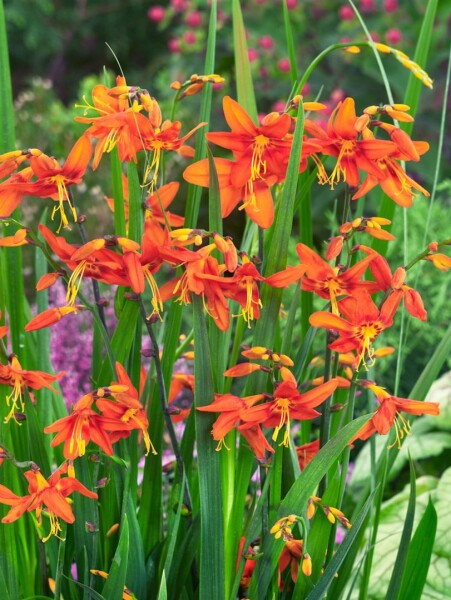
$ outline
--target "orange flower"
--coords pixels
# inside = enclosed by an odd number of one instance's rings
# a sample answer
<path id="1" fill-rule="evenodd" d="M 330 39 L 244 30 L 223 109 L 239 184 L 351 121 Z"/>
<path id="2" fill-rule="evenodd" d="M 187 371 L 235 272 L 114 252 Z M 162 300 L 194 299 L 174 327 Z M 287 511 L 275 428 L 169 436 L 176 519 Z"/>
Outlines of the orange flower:
<path id="1" fill-rule="evenodd" d="M 298 457 L 299 465 L 302 472 L 307 465 L 319 451 L 320 447 L 320 440 L 318 439 L 308 443 L 304 444 L 296 448 L 296 452 Z"/>
<path id="2" fill-rule="evenodd" d="M 361 245 L 359 248 L 370 256 L 373 256 L 373 260 L 370 264 L 369 268 L 374 278 L 384 292 L 391 291 L 391 294 L 401 292 L 406 310 L 414 317 L 422 321 L 427 320 L 427 312 L 424 307 L 423 301 L 419 293 L 414 289 L 405 284 L 406 270 L 400 266 L 393 275 L 388 263 L 384 257 L 371 248 Z"/>
<path id="3" fill-rule="evenodd" d="M 104 424 L 105 420 L 96 412 L 91 408 L 98 395 L 104 396 L 106 392 L 104 388 L 100 388 L 97 392 L 92 392 L 87 394 L 77 401 L 73 408 L 72 414 L 58 420 L 52 424 L 44 428 L 44 433 L 57 433 L 51 443 L 52 448 L 63 442 L 64 446 L 63 453 L 66 459 L 72 460 L 85 454 L 86 445 L 91 440 L 99 446 L 107 455 L 113 455 L 112 443 L 105 430 Z"/>
<path id="4" fill-rule="evenodd" d="M 319 167 L 318 174 L 320 184 L 329 183 L 332 189 L 342 180 L 346 181 L 350 186 L 355 187 L 359 185 L 359 169 L 371 174 L 376 178 L 382 176 L 382 172 L 376 161 L 396 151 L 396 146 L 392 141 L 372 139 L 362 139 L 359 121 L 356 115 L 354 99 L 348 97 L 344 101 L 339 103 L 330 116 L 325 133 L 318 125 L 306 118 L 305 130 L 313 136 L 313 141 L 319 143 L 323 154 L 337 156 L 337 161 L 331 175 L 327 176 L 319 160 L 314 160 Z"/>
<path id="5" fill-rule="evenodd" d="M 426 402 L 401 398 L 391 395 L 379 386 L 370 384 L 365 387 L 372 390 L 376 396 L 379 406 L 371 418 L 354 436 L 349 443 L 357 439 L 365 440 L 372 436 L 376 432 L 382 435 L 386 435 L 394 424 L 395 428 L 395 440 L 390 448 L 397 444 L 399 450 L 401 447 L 401 442 L 405 435 L 410 435 L 410 424 L 399 412 L 404 412 L 409 414 L 418 415 L 426 414 L 433 415 L 438 415 L 440 411 L 438 402 Z"/>
<path id="6" fill-rule="evenodd" d="M 248 217 L 264 230 L 272 225 L 274 218 L 274 205 L 270 187 L 277 182 L 277 178 L 273 176 L 257 179 L 252 184 L 252 189 L 247 185 L 237 185 L 232 178 L 232 174 L 235 163 L 230 160 L 222 158 L 215 158 L 214 161 L 217 173 L 220 191 L 222 217 L 226 218 L 241 201 L 244 201 L 238 210 L 245 210 Z M 204 187 L 209 187 L 210 176 L 208 159 L 204 159 L 187 167 L 183 174 L 184 179 L 190 183 Z"/>
<path id="7" fill-rule="evenodd" d="M 338 314 L 337 297 L 347 295 L 352 295 L 356 290 L 364 288 L 371 292 L 379 291 L 379 286 L 373 282 L 359 280 L 373 259 L 371 255 L 365 258 L 340 274 L 339 268 L 333 268 L 309 247 L 303 244 L 297 244 L 296 249 L 301 262 L 300 266 L 288 268 L 267 278 L 267 283 L 275 287 L 284 287 L 300 279 L 302 280 L 301 289 L 314 292 L 321 297 L 330 300 L 333 313 Z"/>
<path id="8" fill-rule="evenodd" d="M 197 411 L 210 412 L 217 412 L 221 413 L 215 422 L 212 431 L 213 439 L 219 442 L 216 449 L 218 452 L 223 446 L 227 447 L 223 438 L 228 434 L 250 409 L 250 408 L 265 396 L 261 394 L 241 398 L 237 396 L 228 393 L 226 394 L 215 394 L 215 399 L 209 406 L 197 407 Z"/>
<path id="9" fill-rule="evenodd" d="M 442 253 L 433 253 L 427 255 L 424 259 L 431 261 L 434 266 L 438 269 L 443 271 L 447 271 L 451 266 L 451 257 L 448 256 Z"/>
<path id="10" fill-rule="evenodd" d="M 79 305 L 67 306 L 52 308 L 48 309 L 37 315 L 25 326 L 25 331 L 29 332 L 53 325 L 61 320 L 65 315 L 72 313 L 77 313 L 78 310 L 82 310 L 86 307 Z"/>
<path id="11" fill-rule="evenodd" d="M 0 247 L 16 247 L 28 244 L 27 233 L 28 235 L 28 230 L 24 228 L 19 230 L 12 236 L 7 236 L 0 239 Z"/>
<path id="12" fill-rule="evenodd" d="M 152 173 L 152 177 L 149 183 L 151 192 L 157 184 L 162 151 L 174 151 L 182 153 L 190 153 L 190 149 L 183 144 L 189 138 L 200 128 L 207 124 L 204 122 L 200 123 L 182 137 L 179 137 L 182 125 L 180 121 L 163 120 L 161 111 L 156 101 L 154 101 L 153 110 L 149 114 L 149 120 L 140 115 L 139 123 L 140 135 L 143 142 L 144 148 L 152 153 L 152 157 L 146 167 L 144 178 L 146 182 Z"/>
<path id="13" fill-rule="evenodd" d="M 266 427 L 274 427 L 273 441 L 277 440 L 280 429 L 286 427 L 281 445 L 288 447 L 290 443 L 290 427 L 292 419 L 307 420 L 315 418 L 321 414 L 314 409 L 328 398 L 335 390 L 337 386 L 337 380 L 333 379 L 313 389 L 301 394 L 293 381 L 289 379 L 281 382 L 278 386 L 271 401 L 249 408 L 241 417 L 244 422 L 254 424 L 258 423 Z"/>
<path id="14" fill-rule="evenodd" d="M 51 383 L 61 378 L 65 373 L 61 372 L 56 375 L 53 375 L 40 371 L 23 370 L 16 356 L 12 355 L 10 358 L 10 365 L 0 365 L 0 384 L 6 385 L 12 387 L 11 393 L 5 398 L 8 406 L 12 403 L 10 411 L 5 420 L 6 424 L 12 417 L 18 422 L 13 414 L 20 410 L 22 413 L 25 409 L 25 405 L 23 399 L 23 394 L 24 388 L 29 388 L 38 390 L 44 387 L 56 393 L 55 389 L 51 387 Z"/>
<path id="15" fill-rule="evenodd" d="M 372 360 L 374 352 L 371 345 L 375 338 L 385 329 L 392 325 L 393 317 L 402 298 L 402 293 L 398 292 L 391 294 L 388 299 L 384 302 L 380 312 L 365 289 L 355 290 L 353 295 L 338 302 L 339 311 L 345 318 L 323 311 L 313 313 L 308 320 L 313 327 L 319 327 L 338 332 L 340 337 L 328 346 L 333 350 L 339 352 L 348 352 L 355 349 L 359 355 L 358 366 L 362 363 L 366 366 L 365 360 L 367 356 Z"/>
<path id="16" fill-rule="evenodd" d="M 278 579 L 278 585 L 280 590 L 284 589 L 284 585 L 282 579 L 282 575 L 286 568 L 290 565 L 290 573 L 293 583 L 296 583 L 298 575 L 300 562 L 304 557 L 308 560 L 309 556 L 306 552 L 304 556 L 303 547 L 303 540 L 289 539 L 285 541 L 285 545 L 279 558 Z M 311 571 L 303 574 L 309 575 Z M 304 565 L 303 567 L 303 573 L 304 571 Z"/>
<path id="17" fill-rule="evenodd" d="M 50 520 L 50 533 L 41 540 L 45 543 L 53 534 L 58 538 L 61 528 L 58 518 L 72 524 L 75 520 L 71 506 L 66 498 L 75 491 L 89 498 L 97 499 L 97 494 L 90 491 L 75 478 L 70 476 L 61 478 L 67 471 L 69 466 L 65 463 L 46 480 L 37 468 L 23 473 L 29 483 L 28 490 L 29 494 L 22 497 L 17 496 L 4 486 L 0 484 L 0 502 L 12 506 L 6 516 L 2 519 L 2 523 L 10 523 L 18 519 L 25 511 L 29 512 L 36 510 L 37 525 L 41 527 L 43 507 L 45 508 Z"/>
<path id="18" fill-rule="evenodd" d="M 153 104 L 148 92 L 135 87 L 127 86 L 125 78 L 118 76 L 116 80 L 116 86 L 112 88 L 101 85 L 95 86 L 92 91 L 92 100 L 93 104 L 89 104 L 84 97 L 85 104 L 76 106 L 84 109 L 84 115 L 90 109 L 101 115 L 97 117 L 76 117 L 75 121 L 91 124 L 85 133 L 88 137 L 98 139 L 94 154 L 93 169 L 97 168 L 101 158 L 105 152 L 109 153 L 117 146 L 120 161 L 137 161 L 136 152 L 143 149 L 139 128 L 139 117 L 146 121 L 139 113 L 144 107 Z"/>
<path id="19" fill-rule="evenodd" d="M 32 183 L 26 193 L 31 195 L 45 198 L 49 197 L 58 202 L 58 205 L 53 209 L 51 217 L 53 221 L 53 218 L 58 211 L 61 219 L 58 231 L 63 227 L 68 227 L 68 220 L 64 208 L 64 203 L 68 203 L 75 222 L 77 217 L 76 211 L 71 202 L 67 188 L 72 185 L 80 184 L 92 154 L 92 147 L 88 137 L 82 136 L 74 145 L 62 168 L 55 159 L 43 154 L 31 157 L 30 164 L 33 174 L 37 176 L 38 180 Z"/>
<path id="20" fill-rule="evenodd" d="M 97 408 L 102 412 L 102 423 L 104 428 L 113 435 L 110 436 L 112 444 L 124 437 L 128 437 L 131 431 L 136 429 L 140 430 L 143 437 L 146 449 L 146 456 L 151 449 L 153 454 L 157 454 L 148 434 L 148 421 L 146 413 L 139 399 L 139 395 L 123 366 L 118 362 L 116 362 L 116 371 L 119 381 L 111 383 L 109 387 L 110 395 L 117 402 L 112 402 L 101 397 L 97 399 L 96 404 Z"/>

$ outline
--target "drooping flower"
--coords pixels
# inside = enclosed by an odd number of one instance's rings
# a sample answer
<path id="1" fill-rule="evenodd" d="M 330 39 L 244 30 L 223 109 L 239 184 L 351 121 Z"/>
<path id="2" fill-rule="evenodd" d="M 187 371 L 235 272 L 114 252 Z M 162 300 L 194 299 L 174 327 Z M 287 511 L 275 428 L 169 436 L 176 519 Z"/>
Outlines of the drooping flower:
<path id="1" fill-rule="evenodd" d="M 2 519 L 2 523 L 10 523 L 16 520 L 25 512 L 36 511 L 36 517 L 39 527 L 42 523 L 42 513 L 44 508 L 50 519 L 50 533 L 41 540 L 45 543 L 53 534 L 58 538 L 61 531 L 60 518 L 68 523 L 73 523 L 75 519 L 71 506 L 67 499 L 70 494 L 75 491 L 89 498 L 97 499 L 97 494 L 90 491 L 74 477 L 69 476 L 62 478 L 68 471 L 68 463 L 64 464 L 52 474 L 48 480 L 45 479 L 38 468 L 25 472 L 24 475 L 28 481 L 28 490 L 29 494 L 22 497 L 16 495 L 4 486 L 0 484 L 0 503 L 6 504 L 12 507 L 6 516 Z"/>
<path id="2" fill-rule="evenodd" d="M 42 389 L 43 387 L 49 389 L 55 393 L 58 393 L 50 384 L 64 376 L 64 372 L 61 372 L 56 375 L 52 375 L 39 370 L 27 370 L 23 369 L 19 361 L 15 355 L 10 356 L 10 365 L 4 365 L 0 364 L 0 384 L 12 387 L 12 391 L 6 398 L 7 406 L 11 406 L 10 411 L 5 420 L 5 424 L 13 417 L 16 421 L 14 414 L 18 411 L 24 412 L 25 408 L 25 404 L 23 398 L 24 389 L 28 388 L 36 390 Z"/>
<path id="3" fill-rule="evenodd" d="M 397 397 L 390 394 L 380 386 L 370 384 L 365 387 L 373 391 L 379 403 L 379 406 L 371 418 L 367 422 L 354 436 L 350 441 L 350 444 L 357 439 L 365 440 L 372 436 L 376 432 L 382 435 L 386 435 L 394 424 L 395 430 L 395 440 L 390 447 L 396 446 L 401 449 L 401 443 L 405 435 L 410 435 L 410 423 L 399 413 L 403 412 L 417 416 L 423 414 L 438 415 L 440 411 L 439 404 L 440 403 L 406 399 Z"/>

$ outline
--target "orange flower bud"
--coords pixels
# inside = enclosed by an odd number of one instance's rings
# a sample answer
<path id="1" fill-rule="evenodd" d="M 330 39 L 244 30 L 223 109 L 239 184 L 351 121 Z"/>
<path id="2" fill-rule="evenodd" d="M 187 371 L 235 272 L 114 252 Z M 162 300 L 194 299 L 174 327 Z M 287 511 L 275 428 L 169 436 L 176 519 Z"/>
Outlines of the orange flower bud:
<path id="1" fill-rule="evenodd" d="M 343 236 L 337 236 L 330 239 L 325 256 L 327 260 L 332 260 L 338 256 L 342 251 L 344 239 Z"/>
<path id="2" fill-rule="evenodd" d="M 41 291 L 50 287 L 53 286 L 58 279 L 61 275 L 61 273 L 59 272 L 51 272 L 53 273 L 48 273 L 43 275 L 39 280 L 36 285 L 36 289 L 37 291 Z"/>
<path id="3" fill-rule="evenodd" d="M 245 376 L 262 368 L 261 366 L 255 363 L 240 363 L 224 371 L 224 376 L 231 377 L 240 377 Z"/>
<path id="4" fill-rule="evenodd" d="M 434 241 L 428 245 L 429 250 L 431 250 L 431 252 L 437 252 L 438 248 L 438 242 Z"/>
<path id="5" fill-rule="evenodd" d="M 404 268 L 402 267 L 398 267 L 400 268 L 397 268 L 393 276 L 391 281 L 391 285 L 392 289 L 396 290 L 401 289 L 405 281 L 406 276 L 406 272 Z"/>
<path id="6" fill-rule="evenodd" d="M 310 555 L 307 553 L 305 553 L 302 562 L 302 568 L 301 566 L 302 571 L 305 576 L 310 576 L 312 572 L 312 561 Z"/>
<path id="7" fill-rule="evenodd" d="M 48 309 L 42 312 L 32 319 L 25 327 L 26 332 L 32 331 L 53 325 L 59 321 L 68 314 L 73 313 L 77 313 L 77 311 L 85 308 L 82 306 L 65 306 Z"/>
<path id="8" fill-rule="evenodd" d="M 0 239 L 0 246 L 5 247 L 16 247 L 24 245 L 28 243 L 27 236 L 28 230 L 24 228 L 19 230 L 12 236 L 8 236 Z"/>

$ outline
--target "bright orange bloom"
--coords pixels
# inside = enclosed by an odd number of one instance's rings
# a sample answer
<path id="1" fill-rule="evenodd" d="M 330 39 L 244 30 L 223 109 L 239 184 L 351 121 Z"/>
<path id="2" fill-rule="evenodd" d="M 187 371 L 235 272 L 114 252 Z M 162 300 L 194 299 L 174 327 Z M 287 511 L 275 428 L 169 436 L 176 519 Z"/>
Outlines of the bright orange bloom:
<path id="1" fill-rule="evenodd" d="M 64 208 L 64 202 L 69 205 L 74 221 L 76 221 L 77 213 L 71 202 L 67 188 L 72 185 L 77 185 L 81 182 L 92 154 L 92 145 L 87 137 L 83 136 L 75 143 L 62 168 L 55 159 L 44 154 L 30 157 L 30 166 L 34 175 L 38 178 L 36 182 L 31 183 L 26 193 L 30 195 L 44 198 L 49 197 L 58 202 L 51 215 L 52 220 L 59 211 L 61 220 L 58 230 L 68 226 L 68 221 Z"/>
<path id="2" fill-rule="evenodd" d="M 217 173 L 220 191 L 222 217 L 227 218 L 240 201 L 244 201 L 239 210 L 244 209 L 248 217 L 263 229 L 270 227 L 274 219 L 274 205 L 270 187 L 277 182 L 277 178 L 273 176 L 257 179 L 252 183 L 252 189 L 247 185 L 236 185 L 231 177 L 235 163 L 230 160 L 222 158 L 215 158 L 214 161 Z M 183 174 L 184 179 L 190 183 L 204 187 L 209 187 L 209 164 L 208 159 L 204 159 L 187 167 Z"/>
<path id="3" fill-rule="evenodd" d="M 225 293 L 227 285 L 226 278 L 220 277 L 226 268 L 218 264 L 217 260 L 209 255 L 215 248 L 215 243 L 201 248 L 194 254 L 195 258 L 186 264 L 184 274 L 180 277 L 163 285 L 160 289 L 160 293 L 163 300 L 173 297 L 178 297 L 178 301 L 184 304 L 191 304 L 191 293 L 201 296 L 205 307 L 208 313 L 214 320 L 217 327 L 225 332 L 228 328 L 230 323 L 230 312 Z"/>
<path id="4" fill-rule="evenodd" d="M 94 154 L 93 169 L 97 168 L 101 158 L 105 152 L 109 153 L 117 146 L 120 161 L 137 161 L 136 152 L 143 149 L 142 141 L 140 137 L 138 117 L 143 107 L 153 104 L 148 92 L 135 87 L 127 86 L 124 78 L 119 75 L 116 79 L 116 86 L 112 88 L 101 85 L 95 86 L 92 91 L 92 105 L 85 100 L 85 105 L 78 105 L 79 108 L 84 108 L 86 114 L 88 110 L 93 110 L 101 116 L 95 117 L 76 117 L 76 121 L 91 125 L 84 134 L 90 138 L 98 139 Z"/>
<path id="5" fill-rule="evenodd" d="M 23 473 L 29 483 L 28 490 L 29 494 L 22 497 L 17 496 L 4 486 L 0 484 L 0 502 L 12 506 L 6 516 L 2 519 L 2 523 L 10 523 L 18 519 L 25 511 L 30 512 L 36 509 L 36 517 L 39 527 L 42 522 L 42 512 L 44 508 L 50 519 L 50 533 L 42 539 L 43 542 L 47 541 L 51 535 L 59 536 L 61 529 L 58 518 L 72 524 L 75 519 L 71 506 L 66 498 L 75 491 L 89 498 L 97 499 L 97 494 L 90 491 L 75 478 L 71 476 L 60 478 L 67 473 L 68 467 L 66 463 L 46 480 L 37 468 Z"/>
<path id="6" fill-rule="evenodd" d="M 64 442 L 63 454 L 65 458 L 72 461 L 76 458 L 85 454 L 86 444 L 92 441 L 96 444 L 108 455 L 113 455 L 112 443 L 110 438 L 105 429 L 105 419 L 92 409 L 92 405 L 96 399 L 96 393 L 91 393 L 87 394 L 77 401 L 73 408 L 72 414 L 58 420 L 52 424 L 44 428 L 45 433 L 57 433 L 50 445 L 54 447 Z"/>
<path id="7" fill-rule="evenodd" d="M 151 449 L 153 454 L 157 453 L 150 439 L 148 432 L 148 422 L 147 415 L 139 399 L 139 395 L 123 366 L 118 362 L 116 362 L 116 372 L 119 380 L 109 385 L 110 395 L 114 398 L 115 402 L 99 397 L 96 402 L 97 408 L 102 412 L 103 426 L 106 430 L 112 434 L 110 438 L 113 444 L 119 439 L 129 436 L 131 431 L 137 429 L 142 433 L 147 455 Z M 116 388 L 124 388 L 119 391 L 115 391 Z"/>
<path id="8" fill-rule="evenodd" d="M 357 439 L 365 440 L 372 436 L 376 432 L 382 435 L 386 435 L 394 424 L 395 428 L 395 441 L 390 447 L 397 445 L 398 449 L 401 448 L 401 442 L 405 435 L 410 435 L 410 424 L 399 412 L 404 412 L 409 414 L 418 415 L 426 414 L 433 415 L 438 415 L 440 411 L 438 402 L 428 402 L 401 398 L 391 395 L 382 388 L 376 385 L 367 385 L 366 387 L 372 390 L 376 396 L 379 406 L 371 418 L 354 436 L 350 441 L 350 443 Z"/>
<path id="9" fill-rule="evenodd" d="M 44 387 L 56 393 L 57 392 L 50 384 L 64 376 L 65 372 L 61 372 L 56 375 L 52 375 L 41 371 L 23 370 L 16 356 L 12 355 L 10 358 L 10 365 L 4 365 L 0 364 L 0 384 L 6 385 L 12 387 L 11 393 L 5 398 L 8 406 L 12 403 L 10 412 L 5 419 L 5 424 L 13 417 L 15 412 L 19 411 L 23 412 L 25 408 L 23 397 L 24 388 L 29 388 L 38 390 Z"/>
<path id="10" fill-rule="evenodd" d="M 22 201 L 25 195 L 29 194 L 31 185 L 30 180 L 33 175 L 32 168 L 28 167 L 21 171 L 12 175 L 0 184 L 0 217 L 4 218 L 9 217 L 20 204 Z"/>
<path id="11" fill-rule="evenodd" d="M 339 352 L 348 352 L 355 349 L 359 355 L 358 366 L 363 362 L 364 366 L 366 357 L 373 358 L 372 342 L 382 331 L 392 325 L 394 316 L 402 297 L 402 292 L 397 292 L 390 295 L 388 299 L 384 302 L 380 311 L 375 304 L 366 290 L 362 289 L 355 291 L 353 295 L 338 302 L 339 311 L 345 318 L 323 311 L 313 313 L 308 320 L 313 327 L 320 327 L 338 332 L 340 337 L 328 346 L 333 350 Z"/>
<path id="12" fill-rule="evenodd" d="M 176 215 L 166 210 L 174 199 L 179 189 L 179 182 L 170 182 L 157 189 L 154 193 L 149 195 L 145 201 L 146 211 L 145 218 L 151 220 L 153 219 L 162 224 L 168 224 L 172 227 L 179 227 L 183 226 L 184 220 L 183 216 Z M 124 202 L 124 211 L 126 222 L 128 228 L 129 208 L 129 203 L 128 180 L 126 175 L 122 173 L 122 183 Z M 114 199 L 105 196 L 105 200 L 113 213 L 114 211 Z"/>
<path id="13" fill-rule="evenodd" d="M 303 540 L 287 539 L 279 559 L 278 576 L 278 585 L 280 590 L 284 589 L 284 585 L 282 579 L 282 575 L 286 568 L 290 565 L 290 573 L 293 583 L 296 583 L 298 575 L 300 562 L 304 558 L 303 545 Z M 305 554 L 305 558 L 309 555 Z"/>
<path id="14" fill-rule="evenodd" d="M 267 278 L 267 283 L 275 287 L 284 287 L 291 283 L 302 280 L 301 289 L 314 292 L 321 297 L 330 300 L 333 312 L 338 315 L 337 298 L 341 296 L 348 296 L 354 294 L 356 290 L 365 288 L 370 292 L 380 291 L 378 285 L 368 281 L 359 281 L 374 257 L 368 256 L 350 268 L 340 273 L 338 268 L 333 268 L 309 247 L 303 244 L 297 244 L 296 249 L 301 262 L 300 266 L 288 268 Z"/>
<path id="15" fill-rule="evenodd" d="M 380 185 L 381 189 L 395 202 L 401 206 L 407 208 L 411 206 L 413 202 L 413 198 L 415 194 L 412 190 L 417 190 L 426 197 L 430 196 L 429 192 L 407 175 L 403 168 L 397 161 L 416 160 L 430 148 L 428 143 L 420 141 L 413 141 L 407 135 L 408 141 L 404 137 L 400 138 L 399 135 L 396 139 L 397 145 L 396 151 L 388 153 L 386 156 L 378 157 L 376 161 L 379 169 L 379 174 L 369 172 L 366 178 L 352 199 L 355 200 L 365 195 L 376 185 Z"/>
<path id="16" fill-rule="evenodd" d="M 146 168 L 144 179 L 146 182 L 152 173 L 149 184 L 152 192 L 157 184 L 162 151 L 173 151 L 185 154 L 191 154 L 191 149 L 183 144 L 188 139 L 200 128 L 207 124 L 204 122 L 200 123 L 182 137 L 179 137 L 182 125 L 180 121 L 163 120 L 160 108 L 154 101 L 153 110 L 149 115 L 149 120 L 142 115 L 138 115 L 138 122 L 141 138 L 143 142 L 144 148 L 152 153 L 152 157 Z"/>
<path id="17" fill-rule="evenodd" d="M 146 220 L 144 226 L 144 231 L 141 241 L 141 253 L 130 247 L 130 242 L 126 240 L 119 240 L 124 252 L 123 259 L 129 283 L 135 293 L 139 294 L 144 292 L 146 280 L 151 292 L 152 314 L 160 315 L 163 309 L 163 299 L 155 279 L 154 275 L 165 262 L 173 266 L 179 266 L 188 261 L 194 261 L 198 258 L 196 254 L 184 248 L 177 248 L 171 238 L 167 229 L 154 220 Z"/>
<path id="18" fill-rule="evenodd" d="M 397 148 L 393 141 L 373 139 L 362 139 L 358 119 L 356 115 L 354 99 L 348 97 L 344 101 L 339 103 L 330 116 L 325 133 L 319 126 L 306 118 L 305 127 L 306 131 L 313 136 L 313 141 L 319 143 L 323 154 L 337 156 L 337 161 L 331 175 L 327 176 L 323 167 L 321 169 L 320 161 L 315 161 L 319 168 L 318 175 L 320 184 L 329 183 L 333 189 L 336 184 L 343 180 L 347 182 L 350 186 L 355 187 L 359 185 L 359 169 L 371 174 L 376 178 L 382 176 L 382 172 L 377 163 L 378 160 L 394 152 Z"/>
<path id="19" fill-rule="evenodd" d="M 374 278 L 384 292 L 391 291 L 391 294 L 401 292 L 406 310 L 414 317 L 422 321 L 427 321 L 427 312 L 424 307 L 423 301 L 419 293 L 414 289 L 405 284 L 406 270 L 400 266 L 393 275 L 389 265 L 385 258 L 371 248 L 361 245 L 359 248 L 370 256 L 373 256 L 373 260 L 370 264 L 369 268 Z"/>
<path id="20" fill-rule="evenodd" d="M 307 465 L 314 457 L 319 451 L 320 447 L 320 440 L 318 439 L 311 442 L 302 445 L 296 448 L 296 452 L 298 457 L 300 469 L 303 471 Z"/>
<path id="21" fill-rule="evenodd" d="M 273 441 L 277 440 L 280 429 L 286 427 L 281 445 L 290 446 L 290 427 L 292 419 L 307 420 L 315 418 L 321 414 L 314 409 L 332 395 L 337 386 L 337 380 L 333 379 L 313 389 L 301 394 L 291 379 L 281 382 L 276 389 L 271 401 L 249 408 L 241 417 L 244 422 L 254 424 L 261 424 L 265 427 L 274 427 Z"/>
<path id="22" fill-rule="evenodd" d="M 237 396 L 228 393 L 226 394 L 215 394 L 215 399 L 209 406 L 197 407 L 197 410 L 207 412 L 217 412 L 221 413 L 213 425 L 212 433 L 213 439 L 219 442 L 216 450 L 220 451 L 223 446 L 227 447 L 224 440 L 225 436 L 242 420 L 244 415 L 248 412 L 250 408 L 265 396 L 261 394 L 241 398 Z"/>

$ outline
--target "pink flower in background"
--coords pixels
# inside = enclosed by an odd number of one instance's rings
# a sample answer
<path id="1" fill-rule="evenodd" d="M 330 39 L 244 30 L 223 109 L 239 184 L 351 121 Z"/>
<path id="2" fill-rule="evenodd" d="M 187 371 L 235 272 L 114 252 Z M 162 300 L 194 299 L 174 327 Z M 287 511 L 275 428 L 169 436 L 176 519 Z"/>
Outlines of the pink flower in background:
<path id="1" fill-rule="evenodd" d="M 367 13 L 374 12 L 375 8 L 374 0 L 361 0 L 360 3 L 360 8 L 362 12 Z"/>
<path id="2" fill-rule="evenodd" d="M 290 62 L 288 58 L 281 58 L 278 62 L 277 64 L 278 70 L 285 73 L 290 71 Z"/>
<path id="3" fill-rule="evenodd" d="M 158 23 L 164 20 L 166 13 L 165 8 L 162 6 L 158 5 L 152 7 L 148 10 L 147 15 L 149 19 L 150 20 L 156 23 Z"/>
<path id="4" fill-rule="evenodd" d="M 179 39 L 175 38 L 171 38 L 168 42 L 168 48 L 171 53 L 180 53 L 181 51 L 180 43 Z"/>
<path id="5" fill-rule="evenodd" d="M 402 33 L 399 29 L 395 28 L 390 28 L 386 33 L 385 37 L 388 43 L 395 45 L 400 43 L 401 42 L 403 37 Z"/>
<path id="6" fill-rule="evenodd" d="M 293 10 L 297 8 L 298 6 L 298 0 L 286 0 L 286 3 L 288 10 Z"/>
<path id="7" fill-rule="evenodd" d="M 249 48 L 248 51 L 248 57 L 250 62 L 254 62 L 259 58 L 259 54 L 257 50 L 253 48 Z"/>
<path id="8" fill-rule="evenodd" d="M 345 5 L 340 8 L 339 13 L 339 18 L 343 21 L 350 21 L 354 20 L 355 16 L 354 12 L 351 6 L 347 5 Z"/>
<path id="9" fill-rule="evenodd" d="M 266 35 L 259 38 L 258 43 L 261 48 L 265 50 L 269 50 L 273 49 L 275 45 L 274 40 L 271 36 L 267 35 Z"/>
<path id="10" fill-rule="evenodd" d="M 185 19 L 185 23 L 189 26 L 194 28 L 198 27 L 202 25 L 202 16 L 201 12 L 195 10 L 189 13 L 188 13 Z"/>
<path id="11" fill-rule="evenodd" d="M 398 2 L 398 0 L 383 0 L 383 7 L 386 12 L 393 12 L 397 11 L 399 7 Z"/>
<path id="12" fill-rule="evenodd" d="M 186 31 L 183 35 L 183 40 L 186 44 L 190 45 L 194 45 L 196 43 L 197 39 L 195 32 L 191 31 Z"/>

